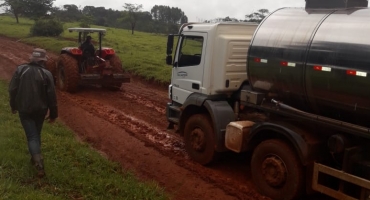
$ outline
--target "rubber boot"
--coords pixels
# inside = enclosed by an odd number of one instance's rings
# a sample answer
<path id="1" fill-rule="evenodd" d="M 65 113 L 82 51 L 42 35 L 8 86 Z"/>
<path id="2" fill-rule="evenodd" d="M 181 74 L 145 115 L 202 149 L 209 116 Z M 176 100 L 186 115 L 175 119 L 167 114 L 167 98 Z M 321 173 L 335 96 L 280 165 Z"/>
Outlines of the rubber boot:
<path id="1" fill-rule="evenodd" d="M 37 155 L 33 155 L 32 158 L 34 165 L 37 171 L 37 177 L 42 178 L 45 176 L 44 166 L 43 159 L 42 155 L 40 154 L 35 154 Z"/>

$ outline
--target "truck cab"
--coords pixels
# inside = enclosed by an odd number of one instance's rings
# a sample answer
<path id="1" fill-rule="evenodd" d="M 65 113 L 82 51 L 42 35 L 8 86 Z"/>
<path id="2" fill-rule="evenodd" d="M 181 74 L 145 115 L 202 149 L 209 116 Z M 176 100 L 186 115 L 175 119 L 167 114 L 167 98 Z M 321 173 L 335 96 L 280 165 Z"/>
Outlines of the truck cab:
<path id="1" fill-rule="evenodd" d="M 246 65 L 248 48 L 254 32 L 257 27 L 255 23 L 218 23 L 216 24 L 189 24 L 182 27 L 181 31 L 178 35 L 178 41 L 173 62 L 170 58 L 168 64 L 173 65 L 171 84 L 169 87 L 170 93 L 170 99 L 174 102 L 180 104 L 184 104 L 191 94 L 195 93 L 209 96 L 220 95 L 228 95 L 239 89 L 247 79 Z M 173 44 L 173 37 L 170 38 L 169 44 Z"/>

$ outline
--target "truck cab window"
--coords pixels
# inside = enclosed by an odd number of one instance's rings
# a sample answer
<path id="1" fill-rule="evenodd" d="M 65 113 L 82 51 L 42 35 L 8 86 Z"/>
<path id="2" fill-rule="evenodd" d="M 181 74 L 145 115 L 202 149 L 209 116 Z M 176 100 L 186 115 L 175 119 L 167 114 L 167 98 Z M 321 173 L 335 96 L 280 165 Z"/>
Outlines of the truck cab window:
<path id="1" fill-rule="evenodd" d="M 203 41 L 204 41 L 203 37 L 197 36 L 184 36 L 182 39 L 178 64 L 179 62 L 179 67 L 200 65 L 201 59 L 201 58 L 203 46 Z"/>

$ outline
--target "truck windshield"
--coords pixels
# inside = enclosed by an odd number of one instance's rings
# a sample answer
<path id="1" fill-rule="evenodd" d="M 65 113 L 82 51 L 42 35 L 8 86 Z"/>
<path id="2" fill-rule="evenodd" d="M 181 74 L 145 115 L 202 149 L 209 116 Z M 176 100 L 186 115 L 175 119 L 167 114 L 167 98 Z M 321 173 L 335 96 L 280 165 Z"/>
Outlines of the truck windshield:
<path id="1" fill-rule="evenodd" d="M 204 38 L 200 36 L 183 36 L 180 50 L 179 59 L 178 64 L 179 62 L 179 67 L 190 66 L 199 65 L 201 61 L 201 57 L 202 53 L 203 45 Z"/>

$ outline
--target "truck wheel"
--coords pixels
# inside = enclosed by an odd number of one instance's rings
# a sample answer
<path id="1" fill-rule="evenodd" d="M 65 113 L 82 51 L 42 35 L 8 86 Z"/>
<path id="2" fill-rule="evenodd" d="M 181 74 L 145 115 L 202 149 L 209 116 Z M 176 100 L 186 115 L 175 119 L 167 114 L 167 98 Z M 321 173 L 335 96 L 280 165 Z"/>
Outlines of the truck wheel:
<path id="1" fill-rule="evenodd" d="M 211 121 L 208 115 L 204 114 L 197 114 L 190 117 L 186 123 L 184 133 L 185 148 L 190 157 L 195 161 L 203 165 L 209 164 L 214 158 L 216 153 L 215 150 L 215 140 L 213 128 Z"/>
<path id="2" fill-rule="evenodd" d="M 122 63 L 119 57 L 115 55 L 112 55 L 110 59 L 109 58 L 110 63 L 113 68 L 113 73 L 123 73 Z M 122 84 L 122 82 L 115 82 L 108 85 L 104 84 L 103 87 L 105 87 L 111 90 L 115 91 L 119 90 Z"/>
<path id="3" fill-rule="evenodd" d="M 45 68 L 49 71 L 50 71 L 52 75 L 54 80 L 54 84 L 56 84 L 57 72 L 57 67 L 56 62 L 53 58 L 49 57 L 45 64 Z"/>
<path id="4" fill-rule="evenodd" d="M 304 190 L 304 169 L 297 155 L 291 147 L 284 141 L 276 139 L 272 139 L 263 142 L 257 146 L 253 153 L 251 161 L 251 170 L 253 182 L 261 194 L 265 195 L 273 199 L 280 200 L 290 200 L 299 198 L 302 194 Z"/>
<path id="5" fill-rule="evenodd" d="M 76 91 L 77 89 L 80 77 L 78 69 L 78 64 L 76 59 L 71 56 L 66 54 L 62 54 L 59 58 L 57 64 L 57 85 L 60 90 L 65 91 L 72 93 Z"/>

